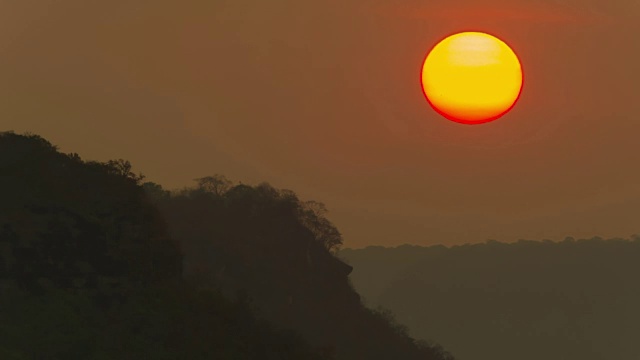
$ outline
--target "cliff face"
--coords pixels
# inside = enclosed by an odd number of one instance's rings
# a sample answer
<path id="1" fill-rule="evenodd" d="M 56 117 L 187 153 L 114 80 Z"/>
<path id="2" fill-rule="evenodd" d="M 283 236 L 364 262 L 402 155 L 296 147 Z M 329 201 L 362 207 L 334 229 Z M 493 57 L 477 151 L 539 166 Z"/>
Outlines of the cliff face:
<path id="1" fill-rule="evenodd" d="M 246 290 L 264 316 L 284 327 L 290 327 L 300 319 L 307 317 L 309 306 L 322 307 L 319 302 L 331 303 L 336 301 L 354 306 L 359 304 L 359 297 L 349 285 L 348 276 L 352 268 L 334 256 L 310 230 L 303 225 L 299 215 L 297 199 L 281 198 L 276 190 L 264 185 L 255 189 L 242 185 L 240 189 L 231 189 L 228 197 L 194 191 L 190 193 L 166 198 L 158 203 L 169 224 L 173 235 L 180 240 L 185 257 L 185 275 L 202 286 L 220 289 L 231 297 L 238 291 Z M 243 196 L 240 200 L 234 192 L 243 191 Z"/>

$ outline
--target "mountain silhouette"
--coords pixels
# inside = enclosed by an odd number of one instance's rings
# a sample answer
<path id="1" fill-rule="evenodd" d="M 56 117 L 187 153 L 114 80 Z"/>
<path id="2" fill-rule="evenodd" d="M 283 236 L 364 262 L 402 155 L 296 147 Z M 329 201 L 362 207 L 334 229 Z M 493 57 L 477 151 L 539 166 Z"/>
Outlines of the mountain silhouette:
<path id="1" fill-rule="evenodd" d="M 0 304 L 0 359 L 275 359 L 451 359 L 450 355 L 436 345 L 412 339 L 389 312 L 366 309 L 348 281 L 352 268 L 334 256 L 342 241 L 339 231 L 324 217 L 325 208 L 321 203 L 300 201 L 292 191 L 274 189 L 267 184 L 234 186 L 220 174 L 201 178 L 195 187 L 170 192 L 134 173 L 129 162 L 121 159 L 104 162 L 83 161 L 77 153 L 64 154 L 39 135 L 0 132 Z"/>

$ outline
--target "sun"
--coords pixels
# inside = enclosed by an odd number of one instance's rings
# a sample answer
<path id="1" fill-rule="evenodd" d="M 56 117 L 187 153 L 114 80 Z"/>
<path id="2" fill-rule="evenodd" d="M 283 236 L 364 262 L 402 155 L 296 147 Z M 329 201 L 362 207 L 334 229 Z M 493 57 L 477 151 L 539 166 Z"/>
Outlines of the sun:
<path id="1" fill-rule="evenodd" d="M 465 124 L 476 124 L 485 123 L 500 118 L 514 106 L 521 94 L 523 82 L 522 66 L 514 51 L 503 41 L 492 35 L 480 32 L 462 32 L 450 36 L 439 42 L 428 54 L 423 64 L 421 75 L 422 89 L 430 105 L 439 113 L 449 120 Z"/>

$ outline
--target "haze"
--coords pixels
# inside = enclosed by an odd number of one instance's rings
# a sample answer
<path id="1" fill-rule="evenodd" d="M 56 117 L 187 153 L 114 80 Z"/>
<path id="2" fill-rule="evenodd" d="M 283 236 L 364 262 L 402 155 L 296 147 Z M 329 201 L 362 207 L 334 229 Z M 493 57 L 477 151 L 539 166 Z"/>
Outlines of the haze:
<path id="1" fill-rule="evenodd" d="M 135 169 L 168 189 L 192 185 L 193 179 L 217 173 L 248 184 L 267 181 L 276 187 L 292 189 L 302 197 L 327 203 L 330 218 L 343 233 L 346 247 L 411 243 L 421 245 L 532 239 L 575 237 L 626 237 L 639 231 L 636 214 L 640 201 L 640 157 L 637 150 L 640 47 L 639 34 L 640 1 L 457 1 L 453 2 L 332 0 L 250 2 L 190 0 L 152 1 L 23 0 L 0 3 L 0 130 L 29 131 L 45 137 L 65 152 L 76 152 L 89 159 L 104 161 L 118 156 L 131 161 Z M 505 40 L 521 58 L 525 75 L 524 90 L 516 107 L 501 120 L 478 126 L 466 126 L 445 120 L 431 110 L 420 91 L 419 70 L 428 49 L 451 33 L 468 30 L 487 31 Z"/>

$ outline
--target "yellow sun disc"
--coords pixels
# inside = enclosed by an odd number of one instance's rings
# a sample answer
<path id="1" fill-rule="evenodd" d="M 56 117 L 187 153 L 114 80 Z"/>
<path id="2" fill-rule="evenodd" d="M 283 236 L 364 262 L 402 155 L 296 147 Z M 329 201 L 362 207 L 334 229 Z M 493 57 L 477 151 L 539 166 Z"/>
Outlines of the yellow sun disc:
<path id="1" fill-rule="evenodd" d="M 450 120 L 466 124 L 474 124 L 485 123 L 499 118 L 510 110 L 515 104 L 521 93 L 523 80 L 522 68 L 519 59 L 510 47 L 501 40 L 489 34 L 478 32 L 463 32 L 448 37 L 441 41 L 430 51 L 423 64 L 421 76 L 422 87 L 427 100 L 436 111 Z"/>

